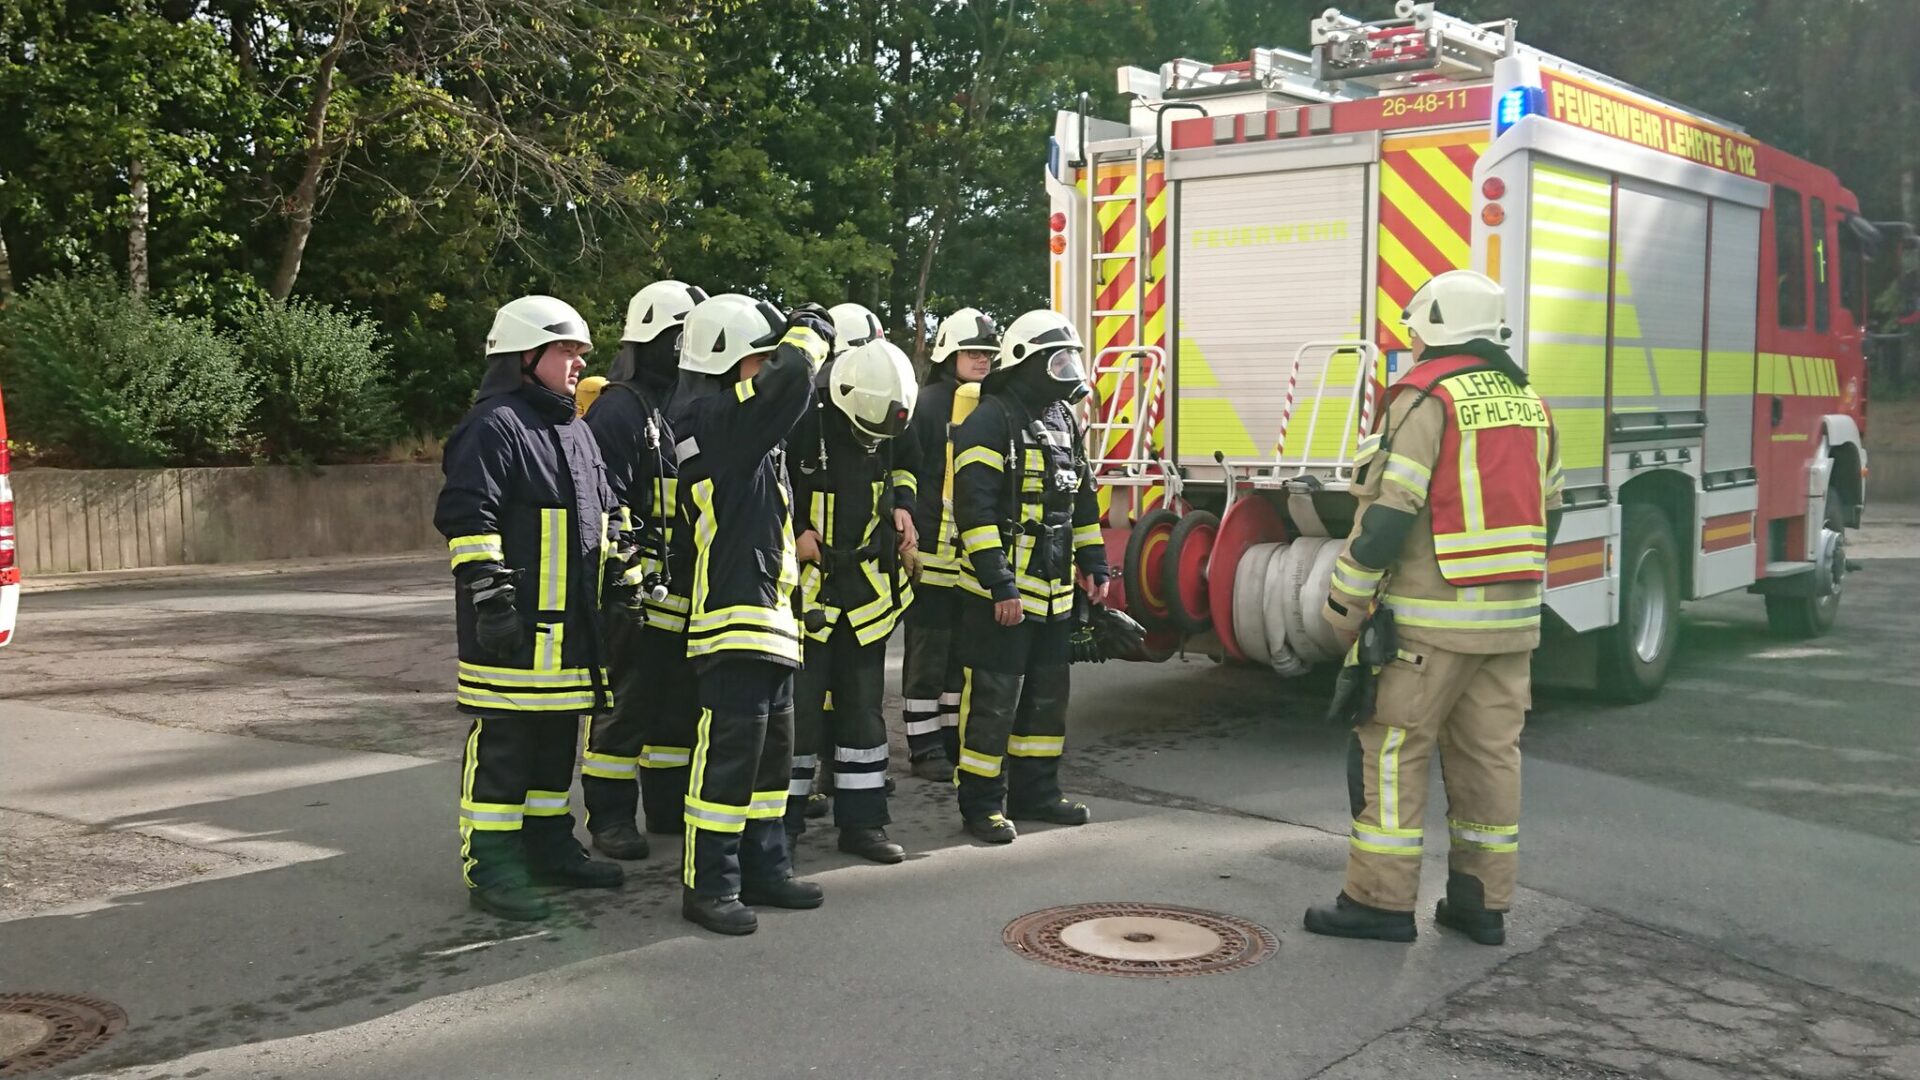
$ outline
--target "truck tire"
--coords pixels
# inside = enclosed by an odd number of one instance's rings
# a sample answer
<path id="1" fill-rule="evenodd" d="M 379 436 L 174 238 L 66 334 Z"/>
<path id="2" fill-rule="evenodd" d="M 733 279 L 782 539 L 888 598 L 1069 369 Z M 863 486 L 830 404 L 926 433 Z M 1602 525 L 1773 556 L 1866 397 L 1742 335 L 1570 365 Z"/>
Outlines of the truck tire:
<path id="1" fill-rule="evenodd" d="M 1822 531 L 1834 531 L 1838 536 L 1827 557 L 1828 565 L 1825 569 L 1830 586 L 1817 595 L 1807 596 L 1770 595 L 1764 598 L 1769 627 L 1774 634 L 1797 639 L 1807 639 L 1822 636 L 1832 629 L 1837 617 L 1846 569 L 1845 529 L 1851 509 L 1839 487 L 1830 486 L 1827 493 Z"/>
<path id="2" fill-rule="evenodd" d="M 1667 517 L 1651 505 L 1634 504 L 1624 507 L 1620 581 L 1621 593 L 1620 616 L 1617 624 L 1601 632 L 1599 647 L 1598 689 L 1602 697 L 1619 703 L 1639 703 L 1655 698 L 1664 682 L 1677 644 L 1680 595 L 1680 551 Z"/>

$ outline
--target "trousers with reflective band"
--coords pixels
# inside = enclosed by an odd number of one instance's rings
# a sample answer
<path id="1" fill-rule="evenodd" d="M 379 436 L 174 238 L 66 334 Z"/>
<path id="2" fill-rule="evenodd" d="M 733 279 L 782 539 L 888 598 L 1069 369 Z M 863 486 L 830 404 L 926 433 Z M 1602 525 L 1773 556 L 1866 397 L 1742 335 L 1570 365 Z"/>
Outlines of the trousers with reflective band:
<path id="1" fill-rule="evenodd" d="M 961 673 L 955 641 L 956 601 L 953 589 L 921 590 L 907 615 L 901 682 L 904 701 L 902 715 L 910 758 L 918 760 L 940 752 L 950 759 L 958 755 L 954 740 L 957 729 Z"/>
<path id="2" fill-rule="evenodd" d="M 508 713 L 475 714 L 465 743 L 459 804 L 459 835 L 463 878 L 471 888 L 512 882 L 523 873 L 530 848 L 544 844 L 558 856 L 564 843 L 571 843 L 572 818 L 567 807 L 567 792 L 571 784 L 579 728 L 576 718 Z"/>
<path id="3" fill-rule="evenodd" d="M 781 819 L 786 808 L 793 755 L 793 670 L 766 660 L 728 658 L 702 671 L 699 678 L 700 711 L 683 809 L 684 833 L 682 884 L 706 896 L 738 894 L 744 881 L 768 881 L 790 875 L 791 864 Z"/>
<path id="4" fill-rule="evenodd" d="M 862 643 L 849 634 L 837 634 L 827 641 L 807 643 L 803 668 L 795 676 L 795 752 L 786 819 L 789 836 L 805 832 L 807 785 L 819 772 L 832 774 L 834 822 L 839 828 L 875 828 L 890 824 L 886 790 L 888 747 L 883 705 L 886 677 L 886 643 Z"/>
<path id="5" fill-rule="evenodd" d="M 1431 756 L 1439 752 L 1449 816 L 1449 870 L 1481 880 L 1488 909 L 1505 910 L 1512 902 L 1519 842 L 1520 764 L 1519 738 L 1530 698 L 1530 653 L 1472 654 L 1402 649 L 1399 657 L 1381 670 L 1375 716 L 1357 727 L 1349 741 L 1347 770 L 1352 824 L 1344 890 L 1353 900 L 1390 911 L 1413 911 L 1417 898 Z"/>
<path id="6" fill-rule="evenodd" d="M 962 816 L 972 821 L 998 813 L 1045 807 L 1062 798 L 1057 772 L 1065 749 L 1070 680 L 1070 623 L 1028 619 L 1010 628 L 993 622 L 991 602 L 970 598 L 964 601 L 956 645 L 962 667 L 955 783 Z"/>
<path id="7" fill-rule="evenodd" d="M 1424 360 L 1388 391 L 1390 395 L 1426 390 L 1447 410 L 1440 457 L 1433 465 L 1425 499 L 1431 514 L 1436 560 L 1447 582 L 1460 587 L 1507 582 L 1542 582 L 1545 576 L 1547 537 L 1545 505 L 1552 431 L 1549 409 L 1529 386 L 1521 386 L 1500 372 L 1486 369 L 1486 361 L 1470 356 L 1447 356 Z"/>
<path id="8" fill-rule="evenodd" d="M 593 716 L 581 765 L 583 795 L 590 832 L 616 824 L 635 822 L 636 808 L 644 808 L 645 817 L 656 824 L 679 821 L 698 719 L 697 678 L 686 653 L 684 635 L 656 628 L 651 622 L 642 629 L 620 619 L 610 620 L 611 674 L 615 691 L 614 708 Z"/>

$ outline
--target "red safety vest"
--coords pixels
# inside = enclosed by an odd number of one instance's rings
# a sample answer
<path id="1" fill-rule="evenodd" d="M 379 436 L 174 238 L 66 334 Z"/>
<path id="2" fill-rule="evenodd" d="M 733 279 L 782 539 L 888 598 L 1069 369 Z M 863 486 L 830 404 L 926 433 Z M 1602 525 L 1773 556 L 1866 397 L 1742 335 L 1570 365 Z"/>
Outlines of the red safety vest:
<path id="1" fill-rule="evenodd" d="M 1546 572 L 1547 532 L 1544 498 L 1552 435 L 1550 411 L 1533 390 L 1488 367 L 1487 361 L 1462 354 L 1425 359 L 1387 392 L 1389 400 L 1402 391 L 1428 391 L 1448 412 L 1439 459 L 1434 465 L 1427 495 L 1438 566 L 1449 584 L 1462 587 L 1508 582 L 1542 582 Z"/>

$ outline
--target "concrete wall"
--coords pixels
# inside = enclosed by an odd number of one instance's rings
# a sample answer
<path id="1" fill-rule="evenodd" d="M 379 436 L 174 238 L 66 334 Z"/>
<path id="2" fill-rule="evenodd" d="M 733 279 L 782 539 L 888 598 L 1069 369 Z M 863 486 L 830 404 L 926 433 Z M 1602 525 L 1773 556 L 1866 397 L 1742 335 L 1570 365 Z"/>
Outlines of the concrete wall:
<path id="1" fill-rule="evenodd" d="M 309 557 L 369 555 L 444 549 L 444 540 L 432 526 L 432 512 L 442 477 L 437 464 L 331 466 L 315 470 L 274 467 L 150 470 L 83 470 L 23 469 L 13 474 L 18 551 L 24 575 Z"/>

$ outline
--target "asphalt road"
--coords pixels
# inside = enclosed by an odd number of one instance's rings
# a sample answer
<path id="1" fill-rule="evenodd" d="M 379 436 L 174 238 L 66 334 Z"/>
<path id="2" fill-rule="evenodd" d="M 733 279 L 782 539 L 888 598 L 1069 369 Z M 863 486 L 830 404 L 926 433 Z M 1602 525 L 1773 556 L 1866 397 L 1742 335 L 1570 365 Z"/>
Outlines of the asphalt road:
<path id="1" fill-rule="evenodd" d="M 1656 703 L 1615 708 L 1574 693 L 1540 693 L 1529 725 L 1521 889 L 1507 949 L 1481 949 L 1422 922 L 1413 947 L 1318 940 L 1298 928 L 1301 908 L 1337 890 L 1346 829 L 1341 734 L 1320 721 L 1325 681 L 1294 684 L 1206 659 L 1076 668 L 1068 786 L 1095 806 L 1096 823 L 1081 830 L 1033 829 L 1008 850 L 975 846 L 959 832 L 948 789 L 902 777 L 892 830 L 914 855 L 898 868 L 855 864 L 810 833 L 798 859 L 830 894 L 820 912 L 771 914 L 748 940 L 703 936 L 677 919 L 677 840 L 634 868 L 623 891 L 557 897 L 558 917 L 539 928 L 510 927 L 468 911 L 457 880 L 452 821 L 462 723 L 450 710 L 450 590 L 439 560 L 344 565 L 27 595 L 19 640 L 0 659 L 0 992 L 91 993 L 127 1009 L 128 1030 L 75 1066 L 136 1076 L 598 1076 L 1441 1077 L 1920 1077 L 1920 722 L 1913 640 L 1920 600 L 1920 514 L 1871 521 L 1836 633 L 1812 643 L 1770 638 L 1757 599 L 1737 595 L 1689 606 L 1673 683 Z M 1262 965 L 1206 978 L 1132 980 L 1065 972 L 1021 960 L 1000 941 L 1009 919 L 1052 904 L 1148 900 L 1230 913 L 1274 930 L 1280 951 Z M 1425 867 L 1429 898 L 1445 875 L 1436 849 Z M 1437 799 L 1427 828 L 1445 835 Z"/>

